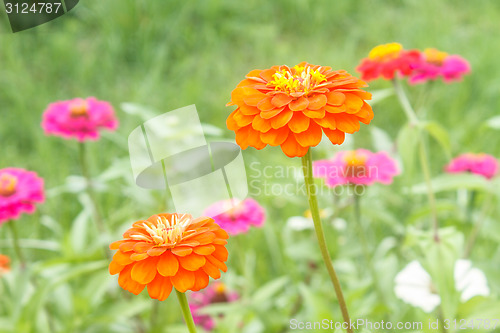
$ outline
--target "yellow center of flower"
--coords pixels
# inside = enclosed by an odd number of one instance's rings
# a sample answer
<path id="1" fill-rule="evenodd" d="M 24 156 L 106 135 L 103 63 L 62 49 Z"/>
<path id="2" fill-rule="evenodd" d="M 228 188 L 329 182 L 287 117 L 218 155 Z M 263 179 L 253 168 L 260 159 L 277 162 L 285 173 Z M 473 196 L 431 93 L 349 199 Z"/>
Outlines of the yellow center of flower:
<path id="1" fill-rule="evenodd" d="M 276 91 L 282 91 L 291 94 L 300 93 L 300 95 L 306 95 L 327 80 L 325 76 L 320 71 L 321 67 L 312 71 L 311 66 L 297 66 L 292 69 L 285 69 L 278 71 L 272 76 L 273 80 L 266 85 L 270 86 L 274 86 Z"/>
<path id="2" fill-rule="evenodd" d="M 365 164 L 367 156 L 359 153 L 355 151 L 350 151 L 344 155 L 343 159 L 346 164 L 344 171 L 344 176 L 349 177 L 355 177 L 364 175 L 365 171 Z"/>
<path id="3" fill-rule="evenodd" d="M 84 100 L 73 101 L 69 106 L 70 114 L 73 117 L 77 117 L 84 116 L 88 115 L 88 111 L 89 107 L 87 102 Z"/>
<path id="4" fill-rule="evenodd" d="M 0 175 L 0 196 L 7 197 L 15 193 L 16 189 L 16 186 L 18 182 L 18 179 L 14 176 L 7 173 L 4 173 Z"/>
<path id="5" fill-rule="evenodd" d="M 184 215 L 181 216 L 173 215 L 170 220 L 164 217 L 158 216 L 156 225 L 149 221 L 144 221 L 143 226 L 148 233 L 150 237 L 148 237 L 142 234 L 130 235 L 133 239 L 146 241 L 154 243 L 157 247 L 164 246 L 175 246 L 186 235 L 186 230 L 192 220 Z"/>
<path id="6" fill-rule="evenodd" d="M 428 48 L 424 50 L 424 55 L 426 59 L 427 62 L 440 66 L 444 63 L 445 59 L 448 57 L 448 53 L 440 51 L 434 48 Z"/>
<path id="7" fill-rule="evenodd" d="M 380 60 L 378 61 L 390 60 L 398 57 L 403 48 L 401 44 L 397 43 L 387 43 L 389 44 L 385 44 L 379 45 L 372 49 L 369 54 L 369 58 L 373 60 Z"/>
<path id="8" fill-rule="evenodd" d="M 217 283 L 214 288 L 216 293 L 220 294 L 224 294 L 226 290 L 226 287 L 224 283 Z"/>

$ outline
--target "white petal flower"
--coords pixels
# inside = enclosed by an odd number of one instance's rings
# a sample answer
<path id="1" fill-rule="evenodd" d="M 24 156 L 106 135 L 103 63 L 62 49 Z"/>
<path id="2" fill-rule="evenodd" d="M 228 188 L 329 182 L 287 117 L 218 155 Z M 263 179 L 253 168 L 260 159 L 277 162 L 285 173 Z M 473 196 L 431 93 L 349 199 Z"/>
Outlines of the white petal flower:
<path id="1" fill-rule="evenodd" d="M 398 298 L 409 304 L 419 308 L 428 313 L 432 312 L 441 302 L 441 299 L 432 283 L 431 277 L 425 270 L 418 261 L 411 261 L 395 278 L 395 293 Z M 454 271 L 455 287 L 457 291 L 461 292 L 461 301 L 465 302 L 475 296 L 481 295 L 488 296 L 490 292 L 485 275 L 481 270 L 472 267 L 472 263 L 468 260 L 460 260 L 456 261 Z"/>
<path id="2" fill-rule="evenodd" d="M 412 261 L 400 272 L 399 272 L 395 278 L 395 292 L 396 296 L 404 301 L 404 302 L 419 308 L 428 313 L 432 312 L 441 302 L 440 298 L 433 289 L 430 275 L 425 270 L 418 261 Z"/>
<path id="3" fill-rule="evenodd" d="M 490 294 L 490 290 L 488 286 L 486 277 L 482 271 L 476 268 L 473 268 L 470 260 L 465 260 L 461 259 L 456 261 L 454 273 L 456 291 L 457 290 L 461 292 L 461 301 L 465 302 L 475 296 L 487 296 Z"/>

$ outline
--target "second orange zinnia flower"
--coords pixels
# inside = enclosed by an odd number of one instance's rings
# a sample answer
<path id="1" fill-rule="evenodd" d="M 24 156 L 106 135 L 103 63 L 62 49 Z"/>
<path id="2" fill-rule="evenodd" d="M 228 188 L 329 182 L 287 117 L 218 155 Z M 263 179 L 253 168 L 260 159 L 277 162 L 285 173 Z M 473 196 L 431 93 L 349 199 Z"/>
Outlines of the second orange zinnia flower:
<path id="1" fill-rule="evenodd" d="M 206 217 L 194 219 L 188 214 L 160 214 L 152 216 L 146 220 L 135 222 L 132 227 L 123 234 L 124 239 L 111 244 L 109 248 L 117 250 L 109 267 L 111 275 L 119 274 L 118 282 L 121 287 L 137 295 L 147 286 L 150 297 L 162 301 L 168 297 L 173 287 L 182 293 L 188 290 L 197 291 L 208 286 L 209 278 L 218 279 L 221 275 L 220 271 L 227 271 L 225 263 L 228 257 L 228 252 L 225 247 L 227 243 L 228 234 L 215 223 L 213 219 Z"/>
<path id="2" fill-rule="evenodd" d="M 359 130 L 360 122 L 368 124 L 373 117 L 372 108 L 364 101 L 371 99 L 371 94 L 359 88 L 367 87 L 366 83 L 343 70 L 334 71 L 329 67 L 323 67 L 302 62 L 292 68 L 285 66 L 275 66 L 265 70 L 254 70 L 248 73 L 233 91 L 229 105 L 236 105 L 237 109 L 231 113 L 227 120 L 227 127 L 236 132 L 236 141 L 244 150 L 249 146 L 261 149 L 268 145 L 281 147 L 282 151 L 289 157 L 303 157 L 311 146 L 316 146 L 321 140 L 324 132 L 333 144 L 342 144 L 345 138 L 345 133 L 353 133 Z"/>

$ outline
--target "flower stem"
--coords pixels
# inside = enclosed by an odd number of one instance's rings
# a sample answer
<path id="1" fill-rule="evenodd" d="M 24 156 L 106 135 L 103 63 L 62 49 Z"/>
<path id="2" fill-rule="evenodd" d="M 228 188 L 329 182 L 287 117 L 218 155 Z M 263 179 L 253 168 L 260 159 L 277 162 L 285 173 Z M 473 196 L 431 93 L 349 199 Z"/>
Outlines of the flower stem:
<path id="1" fill-rule="evenodd" d="M 307 153 L 302 158 L 302 164 L 306 188 L 311 212 L 315 228 L 316 235 L 322 256 L 335 290 L 344 321 L 348 324 L 347 333 L 353 333 L 353 331 L 350 327 L 350 319 L 346 303 L 343 294 L 342 289 L 327 248 L 325 236 L 321 221 L 316 194 L 316 189 L 312 174 L 312 162 L 311 149 L 309 149 Z"/>
<path id="2" fill-rule="evenodd" d="M 196 328 L 194 322 L 188 303 L 185 293 L 180 292 L 176 289 L 174 288 L 176 291 L 177 295 L 186 324 L 190 333 L 196 333 Z"/>
<path id="3" fill-rule="evenodd" d="M 106 229 L 102 218 L 100 214 L 98 209 L 97 202 L 90 175 L 88 165 L 87 158 L 86 147 L 85 143 L 81 142 L 79 144 L 79 153 L 80 163 L 82 174 L 85 179 L 87 192 L 90 198 L 93 207 L 92 211 L 94 220 L 99 233 L 106 233 Z"/>
<path id="4" fill-rule="evenodd" d="M 434 236 L 434 240 L 438 243 L 440 239 L 439 234 L 439 224 L 438 220 L 437 213 L 436 201 L 433 189 L 432 188 L 432 183 L 428 159 L 424 144 L 422 138 L 419 147 L 419 152 L 421 165 L 424 175 L 426 185 L 427 189 L 427 193 L 431 210 L 432 221 Z"/>
<path id="5" fill-rule="evenodd" d="M 13 246 L 19 261 L 20 261 L 20 266 L 23 270 L 26 266 L 26 262 L 23 253 L 19 244 L 19 239 L 16 226 L 15 225 L 15 221 L 10 221 L 6 222 L 9 227 L 11 231 L 12 235 Z"/>
<path id="6" fill-rule="evenodd" d="M 469 258 L 471 254 L 477 239 L 479 235 L 480 230 L 485 220 L 494 208 L 494 200 L 493 195 L 490 195 L 487 201 L 484 205 L 480 215 L 471 232 L 470 231 L 470 236 L 468 241 L 466 247 L 463 258 L 465 259 Z"/>
<path id="7" fill-rule="evenodd" d="M 403 109 L 407 116 L 411 125 L 417 125 L 419 122 L 418 118 L 410 102 L 400 82 L 397 78 L 393 78 L 392 82 L 394 87 L 395 92 Z"/>
<path id="8" fill-rule="evenodd" d="M 419 157 L 427 189 L 428 198 L 431 211 L 434 239 L 437 243 L 440 240 L 438 230 L 439 232 L 439 224 L 437 214 L 436 202 L 432 185 L 429 163 L 425 146 L 424 140 L 422 135 L 419 135 Z M 416 126 L 420 124 L 420 122 L 400 82 L 396 77 L 392 81 L 395 91 L 401 106 L 408 118 L 410 125 Z"/>

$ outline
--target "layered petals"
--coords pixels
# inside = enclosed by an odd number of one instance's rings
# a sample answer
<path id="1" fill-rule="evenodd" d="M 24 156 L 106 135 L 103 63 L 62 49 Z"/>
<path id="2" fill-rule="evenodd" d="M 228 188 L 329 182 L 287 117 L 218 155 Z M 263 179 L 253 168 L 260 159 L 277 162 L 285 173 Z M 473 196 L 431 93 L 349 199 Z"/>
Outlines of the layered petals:
<path id="1" fill-rule="evenodd" d="M 138 295 L 146 286 L 150 297 L 161 301 L 166 299 L 174 288 L 181 292 L 201 290 L 209 284 L 209 276 L 216 279 L 221 276 L 220 271 L 227 271 L 225 263 L 228 254 L 225 246 L 228 234 L 209 217 L 194 219 L 188 214 L 157 214 L 145 220 L 134 222 L 133 227 L 124 232 L 124 239 L 111 244 L 109 248 L 118 250 L 115 254 L 109 266 L 110 275 L 119 274 L 118 283 L 122 288 Z"/>
<path id="2" fill-rule="evenodd" d="M 324 132 L 333 144 L 341 144 L 346 133 L 354 133 L 360 129 L 360 122 L 368 125 L 373 117 L 372 107 L 364 101 L 371 99 L 371 94 L 362 90 L 367 84 L 343 70 L 334 71 L 329 67 L 322 67 L 303 62 L 291 68 L 287 66 L 274 66 L 265 70 L 253 70 L 238 85 L 233 91 L 228 105 L 236 105 L 237 109 L 230 114 L 227 120 L 228 129 L 235 131 L 237 144 L 243 149 L 250 147 L 261 149 L 268 145 L 281 147 L 282 151 L 289 157 L 303 157 L 308 149 L 320 143 Z"/>

